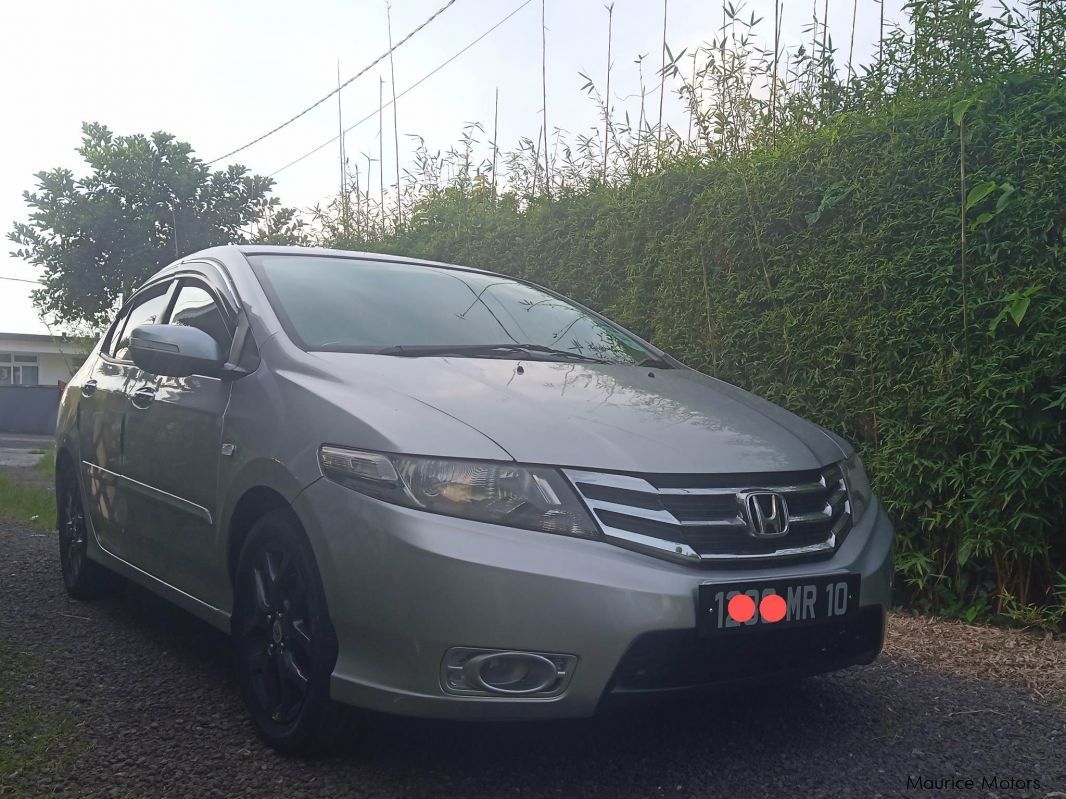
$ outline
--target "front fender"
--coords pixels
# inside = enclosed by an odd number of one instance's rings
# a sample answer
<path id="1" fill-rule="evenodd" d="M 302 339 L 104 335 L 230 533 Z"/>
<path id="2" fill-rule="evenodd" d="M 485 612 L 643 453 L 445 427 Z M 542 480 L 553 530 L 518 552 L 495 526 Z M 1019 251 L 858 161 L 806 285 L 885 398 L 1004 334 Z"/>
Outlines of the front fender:
<path id="1" fill-rule="evenodd" d="M 222 544 L 227 545 L 234 512 L 243 496 L 253 488 L 268 488 L 280 495 L 290 505 L 305 487 L 279 461 L 263 458 L 258 458 L 239 465 L 238 470 L 233 475 L 222 480 L 221 485 L 227 486 L 218 515 L 220 536 L 223 540 Z"/>

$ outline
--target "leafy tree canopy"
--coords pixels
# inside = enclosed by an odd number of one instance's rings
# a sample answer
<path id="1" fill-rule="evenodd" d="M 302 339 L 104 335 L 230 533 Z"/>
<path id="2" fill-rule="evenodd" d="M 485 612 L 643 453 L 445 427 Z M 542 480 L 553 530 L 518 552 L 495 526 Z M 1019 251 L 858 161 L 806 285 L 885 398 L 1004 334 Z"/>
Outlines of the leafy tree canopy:
<path id="1" fill-rule="evenodd" d="M 33 293 L 34 305 L 61 323 L 99 326 L 109 319 L 120 294 L 128 294 L 152 274 L 181 255 L 224 243 L 300 243 L 305 235 L 293 209 L 281 207 L 279 199 L 269 196 L 274 182 L 235 164 L 216 172 L 194 155 L 190 145 L 163 131 L 145 135 L 116 136 L 102 124 L 85 123 L 79 153 L 91 169 L 90 175 L 79 179 L 65 167 L 36 173 L 36 189 L 22 194 L 30 210 L 29 223 L 16 223 L 7 237 L 18 247 L 12 254 L 41 268 L 43 287 Z"/>

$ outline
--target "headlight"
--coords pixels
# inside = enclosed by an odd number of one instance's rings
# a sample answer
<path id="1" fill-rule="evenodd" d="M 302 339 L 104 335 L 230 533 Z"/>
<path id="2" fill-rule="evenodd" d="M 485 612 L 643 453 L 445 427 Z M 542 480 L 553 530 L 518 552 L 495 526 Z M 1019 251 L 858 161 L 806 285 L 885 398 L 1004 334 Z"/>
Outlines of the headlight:
<path id="1" fill-rule="evenodd" d="M 871 503 L 872 499 L 872 490 L 862 462 L 857 453 L 853 453 L 842 465 L 844 477 L 847 489 L 853 524 L 857 524 Z"/>
<path id="2" fill-rule="evenodd" d="M 325 476 L 348 487 L 382 500 L 439 514 L 533 530 L 587 538 L 599 537 L 596 526 L 568 483 L 557 471 L 549 468 L 517 465 L 506 463 L 469 461 L 370 452 L 323 445 L 319 452 L 320 465 Z"/>

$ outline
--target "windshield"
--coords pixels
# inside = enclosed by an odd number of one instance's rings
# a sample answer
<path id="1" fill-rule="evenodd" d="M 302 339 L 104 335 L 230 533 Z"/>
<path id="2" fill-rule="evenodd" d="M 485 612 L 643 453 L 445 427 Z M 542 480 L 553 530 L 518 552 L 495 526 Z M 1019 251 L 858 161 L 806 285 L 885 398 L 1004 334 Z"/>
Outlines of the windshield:
<path id="1" fill-rule="evenodd" d="M 383 352 L 390 355 L 447 355 L 554 360 L 583 358 L 618 363 L 635 364 L 656 357 L 624 333 L 562 298 L 508 278 L 463 270 L 323 256 L 261 255 L 249 259 L 267 289 L 289 335 L 307 351 Z"/>

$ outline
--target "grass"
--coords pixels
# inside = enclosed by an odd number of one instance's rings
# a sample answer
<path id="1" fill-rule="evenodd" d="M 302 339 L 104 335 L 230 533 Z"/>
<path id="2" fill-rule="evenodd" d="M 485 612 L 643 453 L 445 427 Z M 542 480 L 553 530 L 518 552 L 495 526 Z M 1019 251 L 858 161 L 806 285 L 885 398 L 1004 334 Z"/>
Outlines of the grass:
<path id="1" fill-rule="evenodd" d="M 37 471 L 45 475 L 54 476 L 55 472 L 55 448 L 53 444 L 44 449 L 30 450 L 33 454 L 40 454 L 43 456 L 36 465 Z"/>
<path id="2" fill-rule="evenodd" d="M 28 654 L 13 650 L 9 644 L 0 639 L 0 785 L 7 784 L 20 774 L 33 775 L 62 768 L 70 756 L 74 724 L 70 717 L 57 711 L 43 712 L 31 706 L 26 700 L 24 683 L 29 680 L 37 681 L 44 672 L 44 665 Z"/>
<path id="3" fill-rule="evenodd" d="M 4 516 L 45 532 L 56 530 L 56 511 L 54 494 L 44 489 L 22 485 L 6 474 L 0 474 L 0 515 Z"/>

